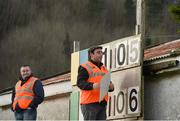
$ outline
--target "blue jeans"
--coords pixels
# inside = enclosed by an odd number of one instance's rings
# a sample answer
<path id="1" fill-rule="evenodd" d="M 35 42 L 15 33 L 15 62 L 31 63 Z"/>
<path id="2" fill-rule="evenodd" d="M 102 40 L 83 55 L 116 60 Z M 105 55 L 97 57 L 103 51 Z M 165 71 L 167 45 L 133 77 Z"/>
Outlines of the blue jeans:
<path id="1" fill-rule="evenodd" d="M 16 120 L 36 120 L 37 116 L 37 110 L 35 109 L 27 109 L 19 112 L 15 111 L 15 116 Z"/>

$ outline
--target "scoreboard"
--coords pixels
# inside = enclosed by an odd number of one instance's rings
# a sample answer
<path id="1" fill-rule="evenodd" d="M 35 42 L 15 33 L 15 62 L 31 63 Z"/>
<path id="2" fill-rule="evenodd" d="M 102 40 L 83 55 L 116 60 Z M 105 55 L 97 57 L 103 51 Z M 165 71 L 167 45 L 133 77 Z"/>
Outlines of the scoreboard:
<path id="1" fill-rule="evenodd" d="M 110 95 L 108 103 L 107 112 L 108 119 L 122 119 L 130 117 L 136 117 L 140 116 L 141 110 L 141 75 L 142 75 L 141 71 L 142 61 L 141 63 L 142 57 L 141 44 L 141 40 L 140 35 L 135 35 L 137 36 L 133 36 L 113 41 L 113 42 L 101 45 L 103 48 L 104 55 L 102 60 L 105 65 L 111 72 L 111 80 L 114 84 L 115 88 L 114 92 L 112 92 L 108 95 Z"/>
<path id="2" fill-rule="evenodd" d="M 141 35 L 134 35 L 136 36 L 132 36 L 120 39 L 101 45 L 103 48 L 103 56 L 102 61 L 107 68 L 111 73 L 111 80 L 114 84 L 115 88 L 114 91 L 109 93 L 109 99 L 107 107 L 107 119 L 111 120 L 115 120 L 133 118 L 141 117 L 142 109 L 141 111 L 142 106 L 141 95 L 142 84 L 141 86 L 142 80 L 142 53 L 142 46 Z M 71 54 L 71 82 L 74 87 L 75 85 L 76 87 L 78 66 L 83 63 L 87 61 L 88 61 L 88 49 L 85 49 Z M 83 120 L 80 108 L 79 111 L 79 120 Z"/>

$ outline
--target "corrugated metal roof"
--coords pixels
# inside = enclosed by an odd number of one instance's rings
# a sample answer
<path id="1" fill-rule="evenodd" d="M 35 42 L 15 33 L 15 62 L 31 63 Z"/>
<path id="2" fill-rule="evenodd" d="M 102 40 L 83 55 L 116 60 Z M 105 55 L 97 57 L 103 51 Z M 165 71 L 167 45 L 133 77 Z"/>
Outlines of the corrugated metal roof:
<path id="1" fill-rule="evenodd" d="M 161 59 L 172 56 L 173 55 L 178 51 L 179 51 L 180 47 L 180 39 L 177 39 L 179 40 L 175 40 L 164 44 L 162 44 L 158 46 L 153 47 L 149 49 L 146 49 L 144 52 L 144 61 L 151 61 L 159 59 Z"/>

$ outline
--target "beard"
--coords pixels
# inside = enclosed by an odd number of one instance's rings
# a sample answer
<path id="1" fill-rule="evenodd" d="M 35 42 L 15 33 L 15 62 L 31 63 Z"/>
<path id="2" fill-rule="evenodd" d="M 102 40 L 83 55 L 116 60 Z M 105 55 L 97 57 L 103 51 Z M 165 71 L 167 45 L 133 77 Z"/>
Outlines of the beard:
<path id="1" fill-rule="evenodd" d="M 31 74 L 24 74 L 22 77 L 23 80 L 27 80 Z"/>

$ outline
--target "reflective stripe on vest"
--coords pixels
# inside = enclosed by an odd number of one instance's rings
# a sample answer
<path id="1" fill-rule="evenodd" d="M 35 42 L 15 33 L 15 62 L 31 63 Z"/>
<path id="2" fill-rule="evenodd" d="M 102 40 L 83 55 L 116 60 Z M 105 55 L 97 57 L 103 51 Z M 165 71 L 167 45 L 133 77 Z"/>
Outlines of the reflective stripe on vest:
<path id="1" fill-rule="evenodd" d="M 33 91 L 29 89 L 21 89 L 23 90 L 19 90 L 15 93 L 27 92 L 28 93 L 33 93 Z"/>
<path id="2" fill-rule="evenodd" d="M 26 96 L 20 96 L 22 97 L 18 97 L 13 100 L 17 100 L 22 99 L 32 100 L 33 98 L 34 97 Z"/>
<path id="3" fill-rule="evenodd" d="M 88 71 L 89 77 L 87 81 L 93 83 L 100 83 L 101 80 L 104 75 L 108 72 L 106 68 L 103 66 L 102 65 L 100 70 L 97 66 L 90 62 L 87 62 L 87 63 L 80 65 L 83 67 Z M 99 101 L 100 90 L 98 89 L 96 90 L 81 90 L 81 95 L 80 104 L 87 104 L 96 102 L 100 102 Z M 108 101 L 108 93 L 105 97 L 105 100 Z"/>
<path id="4" fill-rule="evenodd" d="M 16 85 L 15 90 L 16 91 L 15 96 L 13 103 L 13 110 L 15 110 L 15 106 L 17 105 L 18 102 L 19 107 L 22 109 L 27 109 L 32 101 L 34 97 L 33 89 L 35 81 L 39 79 L 35 77 L 30 77 L 21 87 L 21 83 L 23 83 L 19 80 Z"/>
<path id="5" fill-rule="evenodd" d="M 89 77 L 90 78 L 98 76 L 103 76 L 107 73 L 101 72 L 94 72 L 92 71 L 92 67 L 88 64 L 86 64 L 88 71 L 90 72 Z"/>

